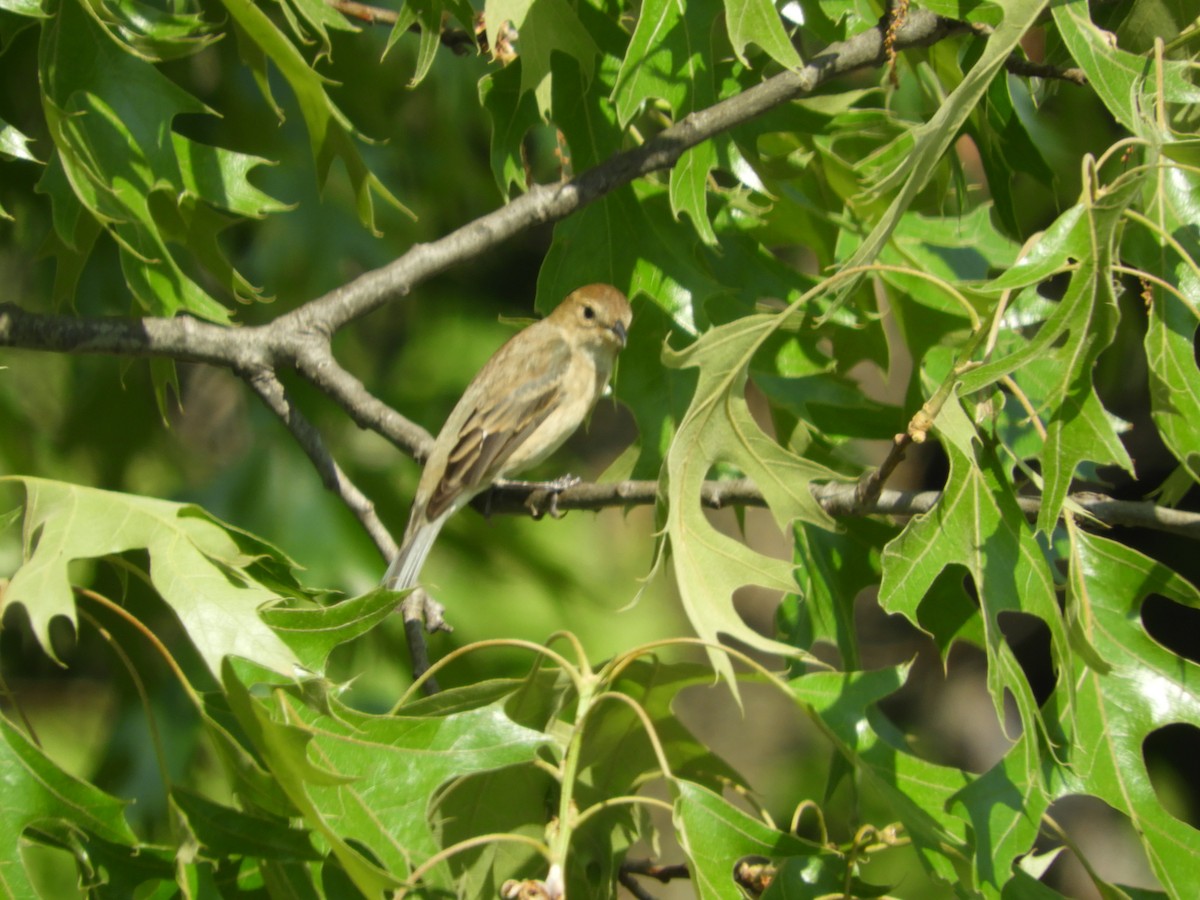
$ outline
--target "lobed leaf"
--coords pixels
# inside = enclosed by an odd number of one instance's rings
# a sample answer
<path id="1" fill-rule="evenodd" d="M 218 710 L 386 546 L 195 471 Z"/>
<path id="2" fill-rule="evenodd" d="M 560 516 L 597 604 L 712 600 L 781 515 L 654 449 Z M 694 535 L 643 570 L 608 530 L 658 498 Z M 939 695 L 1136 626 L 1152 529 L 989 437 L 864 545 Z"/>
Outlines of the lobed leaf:
<path id="1" fill-rule="evenodd" d="M 457 777 L 531 762 L 538 749 L 548 743 L 546 735 L 514 723 L 503 711 L 504 700 L 460 711 L 412 715 L 372 716 L 349 709 L 330 697 L 329 712 L 318 712 L 278 689 L 268 703 L 252 696 L 227 665 L 223 681 L 237 719 L 250 736 L 268 768 L 309 827 L 324 838 L 355 885 L 367 895 L 397 887 L 404 876 L 438 850 L 429 821 L 429 804 L 439 788 Z M 430 872 L 425 879 L 441 880 Z"/>
<path id="2" fill-rule="evenodd" d="M 1200 590 L 1167 567 L 1116 541 L 1075 530 L 1072 542 L 1072 591 L 1081 609 L 1081 624 L 1087 639 L 1103 661 L 1103 669 L 1091 664 L 1081 655 L 1071 662 L 1077 689 L 1075 717 L 1062 723 L 1068 754 L 1058 795 L 1079 792 L 1095 795 L 1129 818 L 1154 872 L 1169 896 L 1184 897 L 1200 893 L 1200 874 L 1190 862 L 1200 854 L 1200 832 L 1171 815 L 1160 802 L 1148 775 L 1142 745 L 1152 731 L 1177 722 L 1200 727 L 1200 666 L 1163 648 L 1147 633 L 1140 617 L 1140 606 L 1151 593 L 1200 609 Z"/>
<path id="3" fill-rule="evenodd" d="M 903 614 L 919 628 L 918 608 L 933 584 L 949 566 L 962 566 L 971 576 L 981 609 L 988 662 L 988 685 L 1000 722 L 1004 719 L 1004 690 L 1013 692 L 1026 733 L 1043 730 L 1030 686 L 1004 642 L 997 619 L 1002 611 L 1019 611 L 1034 614 L 1046 624 L 1051 634 L 1052 656 L 1062 679 L 1069 668 L 1071 659 L 1066 632 L 1056 598 L 1054 578 L 1016 500 L 1015 492 L 990 452 L 978 446 L 975 430 L 957 402 L 951 397 L 935 420 L 935 428 L 949 457 L 950 472 L 937 504 L 931 512 L 913 517 L 902 533 L 884 547 L 879 601 L 884 610 Z"/>
<path id="4" fill-rule="evenodd" d="M 4 784 L 3 800 L 0 805 L 0 889 L 8 896 L 36 896 L 34 886 L 29 879 L 20 852 L 20 845 L 27 830 L 32 828 L 65 839 L 74 832 L 127 846 L 135 844 L 137 840 L 123 816 L 124 802 L 65 772 L 4 717 L 0 717 L 0 783 Z"/>
<path id="5" fill-rule="evenodd" d="M 485 0 L 484 13 L 489 47 L 496 47 L 501 27 L 507 22 L 518 32 L 516 47 L 521 63 L 520 93 L 533 93 L 539 112 L 544 119 L 550 119 L 553 82 L 551 67 L 552 56 L 556 51 L 576 61 L 585 81 L 590 80 L 599 48 L 571 5 L 565 0 Z M 555 104 L 556 112 L 563 108 Z"/>
<path id="6" fill-rule="evenodd" d="M 280 598 L 251 575 L 255 559 L 244 554 L 232 530 L 195 506 L 93 489 L 35 478 L 13 476 L 3 479 L 20 483 L 26 491 L 23 559 L 4 592 L 6 603 L 25 605 L 35 635 L 46 652 L 54 657 L 49 635 L 51 619 L 61 615 L 75 625 L 75 609 L 69 570 L 70 562 L 143 549 L 150 554 L 150 582 L 178 617 L 212 673 L 219 673 L 224 656 L 242 656 L 274 671 L 293 677 L 300 660 L 262 619 L 258 610 Z"/>
<path id="7" fill-rule="evenodd" d="M 782 314 L 749 316 L 710 330 L 684 351 L 664 350 L 664 363 L 671 368 L 699 368 L 699 378 L 692 401 L 671 445 L 659 483 L 659 493 L 666 501 L 665 528 L 659 553 L 669 553 L 682 602 L 696 633 L 704 640 L 716 643 L 722 634 L 767 652 L 795 654 L 795 648 L 757 634 L 742 621 L 733 604 L 733 592 L 746 585 L 757 585 L 788 593 L 796 588 L 791 562 L 766 556 L 714 528 L 700 507 L 701 488 L 714 466 L 730 464 L 761 488 L 777 524 L 787 533 L 795 519 L 828 526 L 831 521 L 814 499 L 808 487 L 813 480 L 833 478 L 835 473 L 786 450 L 759 428 L 749 411 L 744 394 L 750 361 L 761 345 L 788 317 Z M 716 671 L 733 683 L 733 670 L 726 655 L 711 649 L 708 656 Z"/>

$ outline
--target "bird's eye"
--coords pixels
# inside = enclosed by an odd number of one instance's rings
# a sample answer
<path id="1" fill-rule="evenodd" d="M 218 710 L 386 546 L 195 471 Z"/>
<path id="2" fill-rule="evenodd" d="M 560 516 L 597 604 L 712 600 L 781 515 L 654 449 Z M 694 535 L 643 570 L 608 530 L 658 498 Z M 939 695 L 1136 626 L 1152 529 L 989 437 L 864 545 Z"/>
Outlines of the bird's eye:
<path id="1" fill-rule="evenodd" d="M 594 319 L 596 314 L 594 308 L 589 305 L 585 305 L 582 310 L 584 318 L 590 320 Z"/>

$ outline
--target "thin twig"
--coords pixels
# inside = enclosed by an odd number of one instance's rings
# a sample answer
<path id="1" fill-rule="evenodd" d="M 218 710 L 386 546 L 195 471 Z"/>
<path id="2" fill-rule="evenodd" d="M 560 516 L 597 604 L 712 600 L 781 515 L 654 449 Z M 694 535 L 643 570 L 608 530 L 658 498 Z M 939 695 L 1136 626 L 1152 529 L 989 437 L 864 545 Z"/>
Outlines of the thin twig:
<path id="1" fill-rule="evenodd" d="M 620 867 L 621 872 L 653 878 L 664 884 L 676 879 L 687 879 L 691 877 L 689 868 L 683 864 L 658 864 L 649 859 L 626 860 Z"/>
<path id="2" fill-rule="evenodd" d="M 244 379 L 265 404 L 286 426 L 319 473 L 326 488 L 337 495 L 356 517 L 375 543 L 382 556 L 389 560 L 397 554 L 398 548 L 390 533 L 376 514 L 374 504 L 349 480 L 328 451 L 318 430 L 293 404 L 286 389 L 274 371 L 269 369 L 257 369 L 243 374 Z"/>
<path id="3" fill-rule="evenodd" d="M 618 871 L 618 882 L 623 887 L 637 900 L 656 900 L 655 896 L 641 886 L 632 875 L 623 868 Z"/>
<path id="4" fill-rule="evenodd" d="M 1005 67 L 1008 72 L 1023 77 L 1035 77 L 1047 79 L 1065 80 L 1080 86 L 1086 86 L 1088 82 L 1086 74 L 1082 69 L 1073 67 L 1061 68 L 1046 64 L 1033 62 L 1014 53 L 1005 61 Z"/>

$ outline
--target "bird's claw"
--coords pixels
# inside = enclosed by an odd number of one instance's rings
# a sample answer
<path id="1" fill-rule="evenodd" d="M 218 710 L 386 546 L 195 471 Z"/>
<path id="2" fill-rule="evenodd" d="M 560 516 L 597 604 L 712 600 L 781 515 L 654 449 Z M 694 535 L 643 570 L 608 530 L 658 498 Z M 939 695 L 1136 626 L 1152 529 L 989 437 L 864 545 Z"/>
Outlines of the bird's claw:
<path id="1" fill-rule="evenodd" d="M 425 631 L 431 633 L 439 631 L 452 632 L 453 628 L 445 621 L 445 608 L 422 588 L 416 587 L 400 602 L 399 609 L 406 624 L 413 623 L 423 627 Z"/>
<path id="2" fill-rule="evenodd" d="M 564 516 L 565 512 L 559 510 L 557 504 L 560 493 L 582 482 L 580 477 L 571 474 L 567 474 L 551 481 L 541 483 L 538 487 L 538 492 L 545 492 L 548 496 L 548 503 L 544 509 L 539 507 L 534 500 L 536 493 L 530 495 L 529 507 L 533 518 L 538 520 L 547 514 L 552 518 L 557 520 Z"/>

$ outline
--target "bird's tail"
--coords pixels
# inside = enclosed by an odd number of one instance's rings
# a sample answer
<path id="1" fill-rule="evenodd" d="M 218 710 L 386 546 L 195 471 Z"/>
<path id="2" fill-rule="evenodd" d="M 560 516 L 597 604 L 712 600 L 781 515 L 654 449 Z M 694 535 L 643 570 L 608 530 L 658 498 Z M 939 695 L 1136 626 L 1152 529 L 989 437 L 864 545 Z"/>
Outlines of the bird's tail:
<path id="1" fill-rule="evenodd" d="M 442 516 L 430 522 L 421 523 L 411 534 L 406 535 L 400 550 L 389 566 L 382 580 L 384 586 L 393 590 L 405 590 L 416 586 L 424 563 L 441 528 L 446 517 Z"/>

